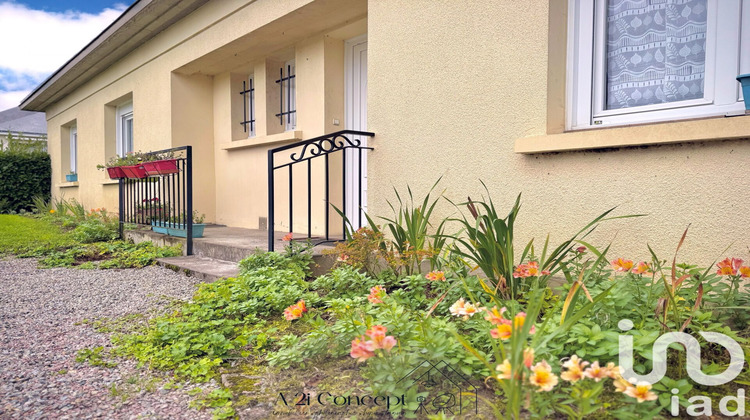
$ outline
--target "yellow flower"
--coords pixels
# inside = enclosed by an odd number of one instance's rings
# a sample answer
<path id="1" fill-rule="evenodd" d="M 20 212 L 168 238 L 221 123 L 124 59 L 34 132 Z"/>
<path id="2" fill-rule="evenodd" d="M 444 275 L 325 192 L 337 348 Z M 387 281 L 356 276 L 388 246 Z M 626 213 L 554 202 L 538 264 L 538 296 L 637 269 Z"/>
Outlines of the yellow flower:
<path id="1" fill-rule="evenodd" d="M 56 211 L 55 209 L 51 209 L 49 212 L 50 214 L 54 214 Z"/>
<path id="2" fill-rule="evenodd" d="M 511 379 L 512 375 L 511 370 L 512 372 L 512 367 L 508 359 L 505 359 L 503 363 L 498 365 L 495 369 L 499 372 L 501 372 L 496 376 L 498 380 Z"/>
<path id="3" fill-rule="evenodd" d="M 646 382 L 640 382 L 634 386 L 629 386 L 624 392 L 624 394 L 637 399 L 637 402 L 640 403 L 646 401 L 651 401 L 657 399 L 657 395 L 650 391 L 652 386 Z"/>
<path id="4" fill-rule="evenodd" d="M 549 391 L 559 382 L 557 376 L 552 373 L 550 365 L 544 360 L 543 360 L 532 367 L 532 374 L 529 379 L 529 382 L 539 388 L 536 392 Z"/>

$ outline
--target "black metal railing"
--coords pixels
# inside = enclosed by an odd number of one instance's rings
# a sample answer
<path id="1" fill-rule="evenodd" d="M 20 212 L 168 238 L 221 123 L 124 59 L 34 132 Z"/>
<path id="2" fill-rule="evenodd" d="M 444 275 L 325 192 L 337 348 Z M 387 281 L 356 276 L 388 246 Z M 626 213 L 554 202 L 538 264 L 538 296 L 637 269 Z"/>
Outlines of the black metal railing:
<path id="1" fill-rule="evenodd" d="M 150 225 L 155 228 L 185 230 L 187 242 L 186 247 L 186 255 L 193 255 L 193 201 L 192 178 L 192 146 L 183 146 L 174 148 L 145 153 L 175 160 L 176 172 L 173 167 L 162 170 L 163 174 L 157 175 L 150 175 L 143 178 L 119 178 L 119 221 L 120 237 L 123 237 L 123 224 Z"/>
<path id="2" fill-rule="evenodd" d="M 355 187 L 359 209 L 356 221 L 349 221 L 361 225 L 363 221 L 363 187 L 362 182 L 364 153 L 374 148 L 364 145 L 361 137 L 373 137 L 375 133 L 359 131 L 346 130 L 268 150 L 268 251 L 274 250 L 274 236 L 276 203 L 275 202 L 275 172 L 286 170 L 288 174 L 288 231 L 292 233 L 294 226 L 294 193 L 295 177 L 294 166 L 303 167 L 302 183 L 306 185 L 307 192 L 306 199 L 307 239 L 312 238 L 313 159 L 322 158 L 322 167 L 316 168 L 316 176 L 321 170 L 324 184 L 323 193 L 323 212 L 325 216 L 324 239 L 317 244 L 331 241 L 330 231 L 331 181 L 337 174 L 331 174 L 331 155 L 340 151 L 341 157 L 340 183 L 342 188 L 339 210 L 345 215 L 347 214 L 347 186 L 347 180 L 352 170 L 356 171 L 358 176 Z M 347 150 L 353 150 L 349 159 L 356 159 L 356 165 L 347 165 Z M 277 155 L 288 152 L 282 162 L 277 162 Z M 346 229 L 346 219 L 342 218 L 342 236 Z"/>

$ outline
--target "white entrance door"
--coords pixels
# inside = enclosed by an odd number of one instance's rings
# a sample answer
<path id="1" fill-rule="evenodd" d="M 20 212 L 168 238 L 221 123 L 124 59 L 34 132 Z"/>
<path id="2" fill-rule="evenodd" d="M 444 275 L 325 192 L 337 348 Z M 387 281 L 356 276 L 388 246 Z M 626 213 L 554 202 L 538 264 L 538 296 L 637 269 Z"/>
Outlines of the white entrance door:
<path id="1" fill-rule="evenodd" d="M 346 101 L 345 114 L 346 128 L 350 130 L 367 131 L 367 39 L 365 34 L 346 41 L 345 46 L 345 55 Z M 346 158 L 347 175 L 346 184 L 346 214 L 354 229 L 358 228 L 367 224 L 364 214 L 367 209 L 367 150 L 346 149 Z M 367 137 L 361 136 L 356 136 L 363 146 L 367 146 Z"/>

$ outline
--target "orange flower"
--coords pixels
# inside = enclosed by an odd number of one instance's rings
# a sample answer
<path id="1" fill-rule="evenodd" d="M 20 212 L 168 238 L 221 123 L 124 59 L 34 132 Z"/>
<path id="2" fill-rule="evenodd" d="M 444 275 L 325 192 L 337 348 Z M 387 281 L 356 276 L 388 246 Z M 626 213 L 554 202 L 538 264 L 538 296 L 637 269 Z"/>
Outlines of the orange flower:
<path id="1" fill-rule="evenodd" d="M 570 359 L 563 363 L 563 367 L 566 368 L 566 372 L 561 373 L 560 377 L 564 380 L 574 383 L 584 378 L 584 374 L 583 370 L 589 363 L 580 359 L 577 355 L 573 354 Z"/>
<path id="2" fill-rule="evenodd" d="M 349 256 L 345 254 L 341 253 L 337 259 L 337 262 L 344 262 L 344 263 L 348 262 L 349 258 Z"/>
<path id="3" fill-rule="evenodd" d="M 750 267 L 746 266 L 741 266 L 739 269 L 740 274 L 742 278 L 750 278 Z"/>
<path id="4" fill-rule="evenodd" d="M 536 392 L 547 391 L 551 391 L 558 382 L 557 376 L 552 373 L 550 365 L 544 360 L 531 367 L 532 372 L 533 372 L 528 381 L 539 388 Z"/>
<path id="5" fill-rule="evenodd" d="M 54 214 L 56 211 L 55 209 L 51 209 L 49 212 L 50 214 Z"/>
<path id="6" fill-rule="evenodd" d="M 304 300 L 300 300 L 295 304 L 288 307 L 284 310 L 284 315 L 285 319 L 290 320 L 290 321 L 296 319 L 300 318 L 307 310 Z"/>
<path id="7" fill-rule="evenodd" d="M 742 267 L 740 267 L 743 261 L 742 259 L 734 258 L 727 258 L 717 264 L 718 269 L 716 274 L 723 276 L 732 276 L 737 275 L 737 271 Z"/>
<path id="8" fill-rule="evenodd" d="M 294 233 L 290 232 L 289 233 L 285 235 L 282 239 L 282 241 L 291 241 L 293 238 L 293 234 Z"/>
<path id="9" fill-rule="evenodd" d="M 521 264 L 517 266 L 513 274 L 513 278 L 521 278 L 534 277 L 540 275 L 547 275 L 551 273 L 547 270 L 539 271 L 538 262 L 532 261 L 526 264 Z"/>
<path id="10" fill-rule="evenodd" d="M 622 369 L 620 366 L 616 366 L 613 362 L 608 362 L 605 368 L 607 373 L 608 378 L 615 379 L 622 378 Z"/>
<path id="11" fill-rule="evenodd" d="M 624 394 L 637 399 L 638 403 L 655 400 L 657 399 L 657 395 L 650 391 L 652 387 L 650 383 L 644 382 L 640 382 L 634 386 L 629 386 L 624 392 Z"/>
<path id="12" fill-rule="evenodd" d="M 526 317 L 526 313 L 524 312 L 520 312 L 515 315 L 513 322 L 514 328 L 520 330 L 523 326 L 525 322 Z M 530 329 L 530 334 L 534 334 L 535 332 L 535 327 L 533 324 Z"/>
<path id="13" fill-rule="evenodd" d="M 644 275 L 651 275 L 651 268 L 649 264 L 645 262 L 639 262 L 636 267 L 636 268 L 631 271 L 635 274 Z"/>
<path id="14" fill-rule="evenodd" d="M 368 299 L 371 303 L 375 304 L 379 304 L 383 303 L 382 298 L 386 297 L 386 289 L 382 286 L 378 285 L 370 289 L 370 294 L 368 295 Z"/>
<path id="15" fill-rule="evenodd" d="M 496 377 L 500 380 L 506 380 L 512 378 L 512 367 L 508 359 L 505 359 L 502 364 L 497 365 L 496 371 L 500 372 Z"/>
<path id="16" fill-rule="evenodd" d="M 633 261 L 631 260 L 626 260 L 622 258 L 618 258 L 618 259 L 611 262 L 613 269 L 617 272 L 626 272 L 630 271 L 633 267 Z"/>
<path id="17" fill-rule="evenodd" d="M 510 338 L 512 333 L 512 327 L 510 321 L 504 320 L 504 322 L 499 325 L 495 328 L 490 331 L 491 336 L 496 339 L 506 340 Z"/>
<path id="18" fill-rule="evenodd" d="M 631 385 L 628 381 L 621 377 L 617 377 L 619 378 L 614 379 L 613 384 L 615 387 L 615 392 L 617 392 L 624 393 Z"/>
<path id="19" fill-rule="evenodd" d="M 488 310 L 486 316 L 485 314 L 485 319 L 491 322 L 492 324 L 497 325 L 501 324 L 505 320 L 502 315 L 508 310 L 504 307 L 498 310 L 496 306 L 489 310 Z"/>
<path id="20" fill-rule="evenodd" d="M 397 343 L 396 339 L 392 336 L 386 336 L 387 328 L 381 325 L 375 325 L 366 331 L 365 335 L 354 339 L 351 344 L 350 357 L 357 359 L 359 363 L 366 360 L 366 359 L 375 355 L 374 351 L 380 349 L 390 351 Z"/>
<path id="21" fill-rule="evenodd" d="M 600 367 L 599 362 L 595 361 L 584 371 L 583 375 L 588 378 L 593 379 L 597 382 L 603 379 L 608 377 L 608 371 L 606 367 Z"/>
<path id="22" fill-rule="evenodd" d="M 446 279 L 445 275 L 443 271 L 433 271 L 424 276 L 427 279 L 433 281 L 446 281 Z"/>
<path id="23" fill-rule="evenodd" d="M 518 330 L 522 329 L 527 315 L 523 312 L 519 312 L 514 316 L 513 321 L 502 318 L 501 314 L 506 311 L 504 307 L 498 314 L 496 307 L 484 318 L 498 326 L 490 331 L 491 337 L 498 339 L 506 340 L 510 338 L 514 329 Z M 529 332 L 531 334 L 535 334 L 535 326 L 532 325 Z"/>
<path id="24" fill-rule="evenodd" d="M 350 357 L 357 359 L 358 362 L 363 362 L 369 358 L 374 356 L 374 352 L 368 349 L 367 343 L 360 338 L 355 338 L 351 344 Z"/>
<path id="25" fill-rule="evenodd" d="M 535 353 L 533 348 L 529 347 L 524 350 L 523 355 L 524 364 L 527 368 L 531 368 L 533 363 Z"/>

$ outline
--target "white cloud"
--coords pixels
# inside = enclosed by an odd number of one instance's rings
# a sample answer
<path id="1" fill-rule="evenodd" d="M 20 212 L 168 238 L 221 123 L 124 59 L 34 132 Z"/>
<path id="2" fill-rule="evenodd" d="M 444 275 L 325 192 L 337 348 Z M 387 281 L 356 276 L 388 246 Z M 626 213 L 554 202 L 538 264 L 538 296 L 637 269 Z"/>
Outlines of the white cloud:
<path id="1" fill-rule="evenodd" d="M 0 110 L 15 106 L 37 85 L 71 58 L 119 16 L 127 8 L 123 5 L 116 5 L 97 14 L 69 11 L 61 13 L 30 9 L 24 5 L 8 1 L 0 3 L 0 72 Z"/>

